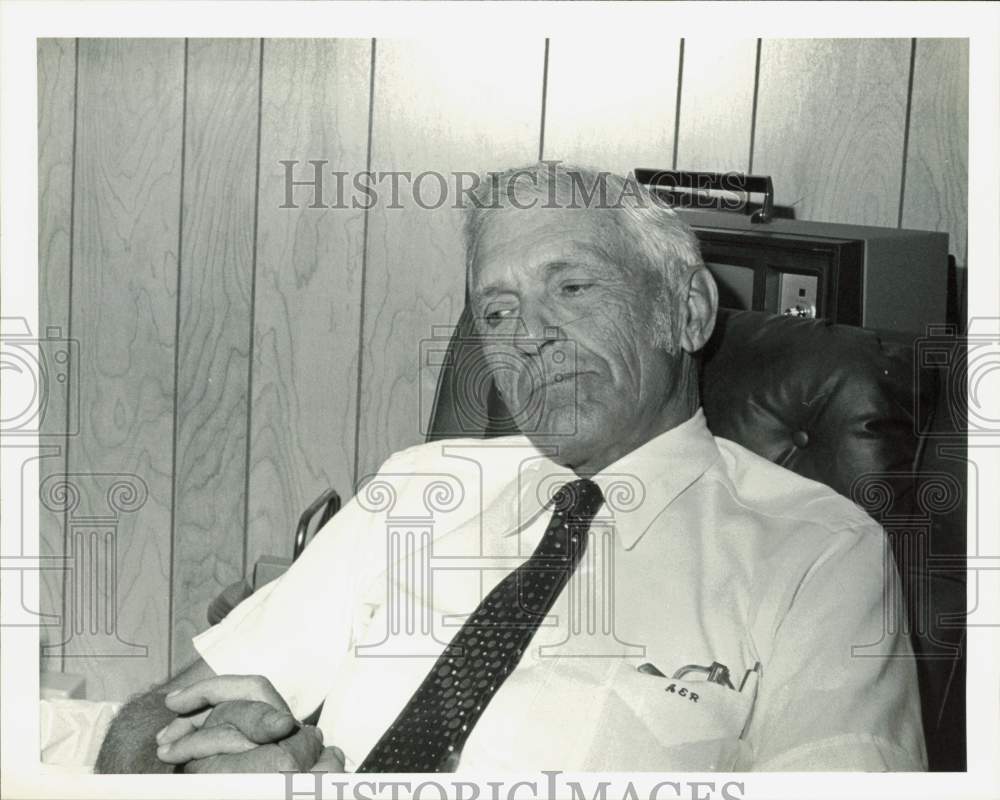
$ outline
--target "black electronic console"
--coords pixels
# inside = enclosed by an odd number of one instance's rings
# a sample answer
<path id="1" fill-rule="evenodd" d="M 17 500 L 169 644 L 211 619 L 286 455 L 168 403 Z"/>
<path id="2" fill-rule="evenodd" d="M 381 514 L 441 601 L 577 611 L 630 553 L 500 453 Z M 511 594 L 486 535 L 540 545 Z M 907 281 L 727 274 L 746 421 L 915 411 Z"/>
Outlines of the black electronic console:
<path id="1" fill-rule="evenodd" d="M 636 169 L 636 178 L 672 205 L 698 236 L 704 261 L 717 280 L 721 306 L 828 319 L 834 322 L 908 333 L 923 333 L 928 326 L 948 322 L 949 275 L 948 238 L 947 233 L 807 221 L 776 217 L 773 205 L 770 177 L 726 173 L 697 173 Z M 762 192 L 764 201 L 751 216 L 745 213 L 749 193 Z"/>

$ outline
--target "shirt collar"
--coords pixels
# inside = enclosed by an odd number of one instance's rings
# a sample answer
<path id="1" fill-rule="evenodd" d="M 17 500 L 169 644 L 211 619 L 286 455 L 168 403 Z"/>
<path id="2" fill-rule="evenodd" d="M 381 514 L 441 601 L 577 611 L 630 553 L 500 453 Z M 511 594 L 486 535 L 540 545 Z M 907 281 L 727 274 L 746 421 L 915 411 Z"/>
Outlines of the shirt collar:
<path id="1" fill-rule="evenodd" d="M 720 456 L 715 440 L 707 426 L 703 411 L 700 407 L 691 418 L 671 429 L 660 434 L 594 475 L 592 479 L 601 488 L 605 501 L 595 518 L 595 523 L 613 524 L 624 549 L 632 549 L 660 514 L 707 470 Z M 545 457 L 533 462 L 532 469 L 539 479 L 575 480 L 573 472 Z"/>

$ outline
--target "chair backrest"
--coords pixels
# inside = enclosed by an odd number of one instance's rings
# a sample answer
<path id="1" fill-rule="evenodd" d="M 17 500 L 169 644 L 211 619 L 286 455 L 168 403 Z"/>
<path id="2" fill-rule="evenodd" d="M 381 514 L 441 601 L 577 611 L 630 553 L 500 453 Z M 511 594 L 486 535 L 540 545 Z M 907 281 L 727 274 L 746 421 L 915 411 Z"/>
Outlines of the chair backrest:
<path id="1" fill-rule="evenodd" d="M 911 636 L 917 653 L 928 751 L 932 769 L 965 769 L 963 629 L 942 629 L 937 620 L 965 612 L 964 575 L 938 575 L 928 568 L 928 555 L 935 552 L 965 553 L 963 510 L 941 503 L 928 509 L 926 501 L 928 473 L 920 471 L 926 437 L 920 434 L 932 428 L 939 399 L 939 370 L 915 367 L 913 338 L 805 319 L 723 310 L 702 357 L 701 383 L 702 401 L 710 429 L 801 475 L 822 482 L 862 506 L 887 529 L 905 587 Z M 439 379 L 427 440 L 458 437 L 490 437 L 518 432 L 493 384 L 467 309 L 451 340 Z M 947 481 L 954 481 L 962 471 L 956 468 Z M 964 501 L 964 485 L 957 493 Z"/>

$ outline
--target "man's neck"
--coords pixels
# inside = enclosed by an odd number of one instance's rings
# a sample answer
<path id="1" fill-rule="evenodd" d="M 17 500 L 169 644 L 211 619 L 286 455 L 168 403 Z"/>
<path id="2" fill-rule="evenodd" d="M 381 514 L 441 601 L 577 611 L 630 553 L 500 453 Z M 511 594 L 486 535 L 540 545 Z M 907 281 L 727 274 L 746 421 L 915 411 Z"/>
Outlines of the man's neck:
<path id="1" fill-rule="evenodd" d="M 591 477 L 605 469 L 630 453 L 668 431 L 690 420 L 698 410 L 700 403 L 696 385 L 693 392 L 685 391 L 678 392 L 680 402 L 676 402 L 669 407 L 665 407 L 659 415 L 634 435 L 611 446 L 581 462 L 564 464 L 580 477 Z"/>

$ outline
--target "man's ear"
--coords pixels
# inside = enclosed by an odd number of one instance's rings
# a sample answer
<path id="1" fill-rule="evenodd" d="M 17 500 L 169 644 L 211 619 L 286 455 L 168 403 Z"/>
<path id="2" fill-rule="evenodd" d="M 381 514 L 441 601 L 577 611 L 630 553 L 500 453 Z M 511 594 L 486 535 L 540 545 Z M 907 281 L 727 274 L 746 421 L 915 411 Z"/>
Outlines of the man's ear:
<path id="1" fill-rule="evenodd" d="M 679 343 L 686 352 L 693 354 L 702 348 L 708 340 L 714 328 L 718 302 L 718 294 L 715 281 L 708 269 L 701 267 L 692 273 L 687 284 L 685 305 L 682 310 L 683 315 Z"/>

